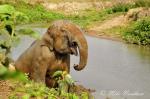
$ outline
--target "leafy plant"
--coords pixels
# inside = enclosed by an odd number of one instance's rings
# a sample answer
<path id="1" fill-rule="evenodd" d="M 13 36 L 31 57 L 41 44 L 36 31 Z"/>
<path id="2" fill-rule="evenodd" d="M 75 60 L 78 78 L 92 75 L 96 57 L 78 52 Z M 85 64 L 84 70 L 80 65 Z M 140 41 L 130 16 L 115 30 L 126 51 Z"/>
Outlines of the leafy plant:
<path id="1" fill-rule="evenodd" d="M 56 71 L 53 75 L 53 79 L 54 77 L 58 84 L 58 88 L 60 89 L 58 89 L 61 95 L 65 95 L 66 91 L 67 93 L 68 91 L 69 86 L 71 86 L 75 83 L 74 82 L 70 75 L 66 73 L 68 72 L 65 71 Z"/>
<path id="2" fill-rule="evenodd" d="M 30 34 L 26 32 L 29 32 L 29 31 L 23 32 L 16 32 L 16 27 L 15 27 L 18 21 L 28 21 L 28 17 L 24 14 L 21 12 L 16 11 L 14 7 L 10 5 L 4 4 L 6 5 L 0 5 L 0 39 L 1 37 L 0 42 L 0 55 L 1 53 L 4 57 L 5 58 L 1 61 L 0 61 L 3 65 L 8 66 L 9 64 L 12 60 L 10 57 L 11 49 L 13 47 L 18 44 L 19 41 L 22 35 L 32 35 L 30 36 L 36 37 L 34 36 L 38 34 L 31 30 L 30 31 Z"/>
<path id="3" fill-rule="evenodd" d="M 0 80 L 13 79 L 18 80 L 24 82 L 28 81 L 27 76 L 24 74 L 18 71 L 11 71 L 7 69 L 9 68 L 7 68 L 1 64 L 0 65 Z"/>
<path id="4" fill-rule="evenodd" d="M 133 23 L 127 27 L 123 34 L 123 37 L 127 42 L 141 45 L 150 45 L 150 18 L 148 17 L 145 18 L 140 20 L 134 23 Z"/>
<path id="5" fill-rule="evenodd" d="M 69 92 L 65 90 L 66 86 L 74 84 L 74 82 L 70 75 L 65 72 L 61 71 L 56 71 L 53 75 L 53 76 L 56 80 L 58 84 L 58 88 L 49 88 L 45 86 L 45 84 L 33 82 L 33 81 L 28 80 L 25 82 L 21 82 L 15 81 L 13 85 L 14 90 L 13 91 L 9 97 L 9 99 L 15 99 L 13 98 L 18 99 L 20 97 L 22 97 L 22 99 L 28 99 L 32 98 L 41 99 L 46 99 L 44 98 L 49 99 L 89 99 L 88 97 L 88 93 L 84 92 L 80 95 L 82 96 L 77 95 L 75 92 Z"/>

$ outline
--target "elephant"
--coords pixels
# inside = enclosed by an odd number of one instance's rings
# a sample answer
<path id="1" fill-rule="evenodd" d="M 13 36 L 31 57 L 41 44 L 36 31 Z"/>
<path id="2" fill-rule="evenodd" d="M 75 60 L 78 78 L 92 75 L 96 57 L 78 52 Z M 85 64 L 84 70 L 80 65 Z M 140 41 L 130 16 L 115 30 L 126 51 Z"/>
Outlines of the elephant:
<path id="1" fill-rule="evenodd" d="M 79 57 L 80 57 L 79 64 L 75 65 L 74 64 L 74 69 L 78 71 L 82 70 L 86 65 L 87 64 L 88 54 L 88 47 L 86 39 L 84 36 L 83 32 L 78 26 L 67 20 L 59 20 L 52 22 L 52 23 L 45 33 L 41 38 L 42 39 L 35 40 L 31 45 L 15 62 L 15 69 L 25 73 L 28 73 L 29 76 L 33 81 L 38 82 L 46 83 L 48 87 L 49 86 L 52 86 L 53 88 L 53 83 L 54 85 L 52 78 L 53 73 L 57 71 L 58 70 L 65 71 L 68 73 L 70 73 L 70 55 L 76 55 L 80 54 Z M 78 52 L 79 50 L 79 54 Z"/>

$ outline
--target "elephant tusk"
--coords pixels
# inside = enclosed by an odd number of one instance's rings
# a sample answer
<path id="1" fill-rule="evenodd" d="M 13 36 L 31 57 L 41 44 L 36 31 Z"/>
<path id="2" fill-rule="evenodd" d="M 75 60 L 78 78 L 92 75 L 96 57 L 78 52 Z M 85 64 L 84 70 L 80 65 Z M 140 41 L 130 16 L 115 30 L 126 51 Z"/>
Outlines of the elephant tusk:
<path id="1" fill-rule="evenodd" d="M 72 56 L 73 55 L 78 56 L 78 53 L 77 48 L 70 48 Z"/>

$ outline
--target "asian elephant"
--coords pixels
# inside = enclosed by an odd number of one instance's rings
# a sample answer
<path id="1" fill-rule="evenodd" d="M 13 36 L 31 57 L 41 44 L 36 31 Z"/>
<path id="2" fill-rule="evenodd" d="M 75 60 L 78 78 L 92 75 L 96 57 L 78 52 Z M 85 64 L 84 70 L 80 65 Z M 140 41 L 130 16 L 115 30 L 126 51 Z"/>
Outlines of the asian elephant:
<path id="1" fill-rule="evenodd" d="M 71 54 L 75 55 L 79 55 L 78 54 L 77 48 L 79 50 L 80 58 L 79 64 L 78 65 L 74 65 L 74 69 L 78 71 L 82 70 L 86 65 L 87 63 L 88 53 L 88 49 L 87 42 L 83 34 L 83 32 L 78 26 L 74 24 L 69 21 L 65 20 L 59 20 L 53 22 L 41 39 L 34 41 L 31 45 L 15 62 L 15 69 L 29 74 L 29 77 L 33 80 L 37 82 L 41 82 L 45 83 L 49 86 L 53 86 L 49 84 L 52 82 L 49 80 L 54 72 L 58 70 L 67 71 L 69 74 L 70 70 L 70 56 Z"/>

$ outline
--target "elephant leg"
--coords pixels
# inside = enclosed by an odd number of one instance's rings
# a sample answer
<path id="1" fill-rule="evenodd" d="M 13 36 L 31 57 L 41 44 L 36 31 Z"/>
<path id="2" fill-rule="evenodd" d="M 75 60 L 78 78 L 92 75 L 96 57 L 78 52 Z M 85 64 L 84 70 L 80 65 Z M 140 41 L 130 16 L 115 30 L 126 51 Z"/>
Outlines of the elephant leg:
<path id="1" fill-rule="evenodd" d="M 31 71 L 31 79 L 32 79 L 37 82 L 40 82 L 45 83 L 45 78 L 47 70 L 47 66 L 48 66 L 45 61 L 34 61 L 34 66 L 33 64 L 34 68 L 33 66 L 33 71 Z"/>
<path id="2" fill-rule="evenodd" d="M 67 58 L 67 68 L 68 68 L 67 72 L 70 73 L 70 55 L 68 55 Z"/>

